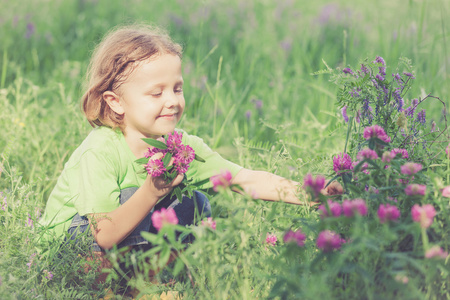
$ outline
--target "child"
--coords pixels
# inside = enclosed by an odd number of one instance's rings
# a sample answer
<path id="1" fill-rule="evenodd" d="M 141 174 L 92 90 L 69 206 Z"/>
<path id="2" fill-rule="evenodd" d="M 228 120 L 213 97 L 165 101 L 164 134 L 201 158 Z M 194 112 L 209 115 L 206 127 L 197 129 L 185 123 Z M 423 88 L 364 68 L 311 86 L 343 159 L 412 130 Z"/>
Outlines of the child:
<path id="1" fill-rule="evenodd" d="M 151 221 L 152 212 L 163 207 L 173 207 L 181 225 L 193 224 L 195 213 L 210 214 L 210 206 L 206 197 L 198 191 L 192 199 L 186 198 L 181 203 L 175 198 L 165 197 L 184 178 L 180 174 L 169 185 L 161 178 L 138 173 L 143 167 L 133 162 L 138 158 L 143 157 L 149 146 L 141 138 L 158 138 L 174 131 L 183 113 L 185 105 L 181 67 L 181 46 L 175 43 L 164 33 L 156 29 L 144 26 L 130 26 L 117 29 L 109 33 L 95 50 L 89 66 L 87 90 L 82 99 L 82 108 L 93 130 L 71 156 L 48 200 L 45 212 L 40 222 L 45 231 L 45 238 L 75 239 L 82 232 L 90 230 L 95 240 L 92 249 L 99 253 L 116 245 L 132 247 L 149 243 L 139 235 L 141 231 L 156 232 Z M 205 162 L 193 161 L 186 175 L 195 182 L 200 182 L 227 169 L 232 173 L 232 184 L 240 185 L 245 191 L 255 192 L 260 200 L 283 201 L 295 204 L 306 204 L 297 198 L 299 185 L 295 182 L 267 172 L 246 169 L 224 159 L 205 145 L 201 139 L 183 132 L 183 144 L 190 145 Z M 151 159 L 161 158 L 161 154 L 156 154 Z M 202 188 L 212 187 L 208 181 Z"/>

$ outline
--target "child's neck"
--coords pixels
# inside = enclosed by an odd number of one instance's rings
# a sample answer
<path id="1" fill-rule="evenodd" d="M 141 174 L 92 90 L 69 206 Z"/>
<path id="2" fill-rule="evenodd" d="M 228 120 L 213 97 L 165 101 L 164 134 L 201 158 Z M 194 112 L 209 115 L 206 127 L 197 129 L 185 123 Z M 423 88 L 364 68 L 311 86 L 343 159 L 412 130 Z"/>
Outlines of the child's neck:
<path id="1" fill-rule="evenodd" d="M 124 132 L 125 141 L 126 141 L 129 147 L 132 152 L 136 157 L 137 158 L 142 158 L 147 151 L 147 150 L 150 146 L 145 142 L 141 139 L 146 137 L 145 136 L 138 134 L 128 133 Z"/>

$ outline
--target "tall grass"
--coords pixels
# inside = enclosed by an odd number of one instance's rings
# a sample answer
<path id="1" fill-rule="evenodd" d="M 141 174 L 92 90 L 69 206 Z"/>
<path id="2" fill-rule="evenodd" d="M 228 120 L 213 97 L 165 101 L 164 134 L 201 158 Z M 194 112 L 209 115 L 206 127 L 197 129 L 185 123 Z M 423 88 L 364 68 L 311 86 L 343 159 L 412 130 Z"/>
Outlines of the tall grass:
<path id="1" fill-rule="evenodd" d="M 346 129 L 335 103 L 336 88 L 326 74 L 310 75 L 321 70 L 354 65 L 360 60 L 380 55 L 388 62 L 396 62 L 401 55 L 410 58 L 416 68 L 417 85 L 411 91 L 411 95 L 433 94 L 448 103 L 450 64 L 448 49 L 450 26 L 446 17 L 450 11 L 450 4 L 446 0 L 374 1 L 341 1 L 335 4 L 324 1 L 179 1 L 29 0 L 25 1 L 2 1 L 0 15 L 0 129 L 0 205 L 4 196 L 9 208 L 0 211 L 0 298 L 88 298 L 101 296 L 104 291 L 91 289 L 92 272 L 75 274 L 70 270 L 83 270 L 83 260 L 74 256 L 49 258 L 28 272 L 27 264 L 35 250 L 33 242 L 34 227 L 28 222 L 38 219 L 36 208 L 42 209 L 67 159 L 91 129 L 78 108 L 84 73 L 92 48 L 106 32 L 120 23 L 147 22 L 166 28 L 174 38 L 184 46 L 184 70 L 186 111 L 179 127 L 198 135 L 225 157 L 248 168 L 266 170 L 300 181 L 307 172 L 326 173 L 330 170 L 331 154 L 343 151 Z M 211 198 L 221 235 L 210 239 L 191 253 L 196 259 L 191 269 L 200 288 L 195 297 L 206 299 L 243 299 L 266 298 L 279 274 L 271 264 L 282 250 L 276 248 L 267 250 L 262 243 L 267 232 L 280 233 L 294 220 L 314 221 L 318 214 L 302 207 L 248 200 L 240 196 L 224 197 L 219 195 Z M 441 109 L 430 102 L 426 104 L 429 118 L 440 119 Z M 308 290 L 311 295 L 335 296 L 331 291 L 313 285 Z M 305 273 L 298 279 L 309 283 L 327 276 L 318 272 L 308 278 Z M 188 299 L 194 296 L 195 290 L 187 284 L 180 287 Z M 42 268 L 51 268 L 54 276 L 51 282 L 43 278 Z M 259 99 L 263 103 L 259 109 L 255 105 Z"/>

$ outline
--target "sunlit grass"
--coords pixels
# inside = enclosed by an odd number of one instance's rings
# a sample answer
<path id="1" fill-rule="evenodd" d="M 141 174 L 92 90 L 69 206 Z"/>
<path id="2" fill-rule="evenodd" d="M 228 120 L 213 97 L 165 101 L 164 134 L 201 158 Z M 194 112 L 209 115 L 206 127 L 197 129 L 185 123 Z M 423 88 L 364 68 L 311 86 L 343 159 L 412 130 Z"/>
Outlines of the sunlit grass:
<path id="1" fill-rule="evenodd" d="M 417 83 L 410 95 L 436 95 L 447 104 L 450 97 L 449 85 L 450 63 L 448 54 L 450 26 L 446 18 L 450 10 L 448 1 L 342 1 L 337 5 L 324 1 L 153 1 L 28 1 L 3 1 L 0 13 L 0 63 L 0 192 L 0 205 L 5 197 L 9 208 L 0 211 L 0 298 L 64 298 L 70 296 L 88 299 L 101 295 L 105 290 L 93 290 L 89 284 L 94 275 L 82 273 L 75 275 L 69 271 L 83 269 L 83 260 L 75 255 L 59 258 L 55 254 L 38 265 L 53 269 L 54 277 L 50 282 L 42 279 L 42 269 L 26 270 L 30 257 L 36 250 L 33 241 L 34 229 L 27 220 L 37 221 L 36 207 L 42 209 L 66 161 L 90 130 L 79 108 L 84 73 L 90 53 L 103 34 L 119 23 L 148 22 L 167 28 L 173 38 L 184 46 L 184 70 L 186 111 L 179 127 L 199 136 L 225 157 L 248 168 L 270 171 L 300 181 L 307 172 L 327 174 L 330 169 L 331 155 L 344 150 L 346 127 L 335 104 L 336 87 L 330 82 L 328 75 L 310 75 L 320 70 L 354 65 L 360 60 L 380 55 L 389 63 L 397 62 L 400 56 L 409 57 L 416 68 Z M 262 242 L 267 232 L 277 233 L 281 239 L 282 231 L 294 222 L 296 226 L 314 221 L 318 215 L 305 208 L 276 203 L 254 201 L 238 196 L 224 199 L 221 195 L 211 198 L 222 236 L 209 239 L 193 253 L 197 264 L 191 268 L 200 288 L 196 295 L 188 280 L 179 286 L 188 299 L 251 299 L 267 297 L 278 275 L 270 263 L 282 250 L 277 248 L 266 250 Z M 303 285 L 315 281 L 324 283 L 328 277 L 319 272 L 297 278 Z M 310 295 L 337 296 L 319 286 L 310 286 Z M 430 104 L 427 118 L 440 119 L 441 107 Z M 256 100 L 261 100 L 262 106 L 258 108 Z"/>

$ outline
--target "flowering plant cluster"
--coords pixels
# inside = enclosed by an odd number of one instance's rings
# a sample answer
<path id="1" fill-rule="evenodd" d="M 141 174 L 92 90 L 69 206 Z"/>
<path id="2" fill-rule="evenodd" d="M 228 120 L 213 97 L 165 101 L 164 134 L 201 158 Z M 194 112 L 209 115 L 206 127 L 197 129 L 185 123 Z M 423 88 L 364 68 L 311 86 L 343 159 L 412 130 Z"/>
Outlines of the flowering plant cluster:
<path id="1" fill-rule="evenodd" d="M 396 69 L 389 76 L 386 61 L 378 55 L 373 61 L 366 60 L 360 64 L 360 68 L 345 68 L 333 75 L 332 80 L 340 87 L 337 98 L 343 119 L 349 125 L 349 133 L 352 133 L 350 142 L 352 147 L 360 148 L 370 140 L 372 150 L 375 143 L 381 146 L 391 143 L 392 148 L 408 148 L 411 158 L 420 157 L 422 149 L 431 157 L 430 147 L 445 131 L 446 127 L 440 131 L 435 121 L 427 122 L 426 109 L 422 108 L 424 102 L 429 99 L 434 99 L 441 102 L 445 112 L 445 102 L 438 98 L 429 94 L 422 98 L 418 97 L 409 100 L 407 96 L 416 78 L 414 74 L 412 65 L 410 60 L 406 58 L 401 58 Z M 365 130 L 363 136 L 361 132 L 363 128 L 371 128 L 371 130 Z M 384 130 L 384 135 L 380 135 L 380 129 Z M 351 130 L 354 125 L 357 130 Z M 445 114 L 441 117 L 445 119 Z"/>
<path id="2" fill-rule="evenodd" d="M 182 142 L 183 133 L 176 131 L 158 139 L 144 138 L 144 141 L 151 146 L 145 154 L 145 157 L 137 160 L 136 162 L 140 164 L 145 164 L 145 169 L 148 174 L 153 177 L 161 177 L 168 182 L 173 181 L 178 174 L 184 174 L 184 177 L 180 185 L 179 185 L 174 188 L 171 196 L 176 195 L 179 201 L 182 202 L 182 195 L 187 195 L 192 198 L 193 187 L 189 180 L 187 179 L 185 174 L 193 161 L 196 160 L 200 162 L 204 162 L 204 160 L 196 154 L 194 150 L 188 145 L 184 145 Z M 163 154 L 162 158 L 152 159 L 153 156 L 159 153 Z"/>
<path id="3" fill-rule="evenodd" d="M 364 61 L 358 69 L 345 68 L 332 78 L 339 85 L 338 100 L 343 119 L 347 126 L 347 135 L 344 150 L 333 156 L 328 183 L 324 176 L 308 174 L 304 177 L 303 187 L 317 205 L 318 219 L 309 223 L 302 220 L 298 236 L 291 230 L 285 232 L 284 242 L 298 247 L 296 253 L 290 245 L 284 253 L 286 260 L 292 258 L 294 262 L 301 258 L 303 262 L 292 269 L 292 273 L 276 282 L 273 295 L 284 292 L 282 282 L 295 275 L 299 276 L 312 270 L 328 270 L 331 284 L 336 277 L 336 286 L 364 286 L 364 282 L 384 278 L 376 284 L 397 293 L 417 271 L 426 281 L 427 287 L 420 287 L 429 291 L 440 285 L 448 289 L 448 253 L 450 246 L 449 232 L 447 228 L 450 191 L 450 137 L 448 133 L 445 115 L 437 117 L 435 122 L 426 122 L 426 110 L 418 107 L 427 99 L 438 99 L 445 106 L 443 101 L 430 95 L 408 101 L 407 96 L 415 79 L 408 59 L 401 59 L 401 63 L 406 69 L 402 71 L 397 70 L 389 77 L 385 60 L 377 56 L 373 62 Z M 342 184 L 343 192 L 338 195 L 323 195 L 323 189 L 334 180 Z M 299 248 L 314 249 L 312 257 L 305 258 L 308 252 Z M 301 293 L 301 287 L 297 290 L 290 286 L 287 293 Z M 309 265 L 301 265 L 310 259 Z M 348 274 L 353 273 L 359 274 L 354 277 Z M 436 121 L 441 122 L 439 130 Z"/>

